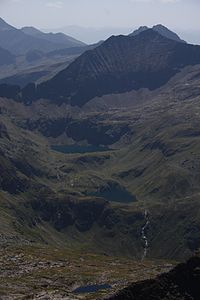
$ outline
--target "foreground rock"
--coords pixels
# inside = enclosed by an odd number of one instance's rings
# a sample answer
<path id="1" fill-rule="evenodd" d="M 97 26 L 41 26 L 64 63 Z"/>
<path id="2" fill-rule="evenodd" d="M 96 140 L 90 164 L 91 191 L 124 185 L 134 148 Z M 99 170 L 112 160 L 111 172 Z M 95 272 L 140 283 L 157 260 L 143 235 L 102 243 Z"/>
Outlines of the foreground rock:
<path id="1" fill-rule="evenodd" d="M 198 300 L 200 293 L 200 257 L 193 257 L 188 262 L 184 264 L 180 264 L 168 273 L 160 275 L 154 280 L 148 280 L 136 283 L 135 283 L 124 289 L 117 294 L 106 299 L 109 300 L 148 300 L 152 299 L 157 300 L 170 300 L 174 299 L 179 300 Z"/>

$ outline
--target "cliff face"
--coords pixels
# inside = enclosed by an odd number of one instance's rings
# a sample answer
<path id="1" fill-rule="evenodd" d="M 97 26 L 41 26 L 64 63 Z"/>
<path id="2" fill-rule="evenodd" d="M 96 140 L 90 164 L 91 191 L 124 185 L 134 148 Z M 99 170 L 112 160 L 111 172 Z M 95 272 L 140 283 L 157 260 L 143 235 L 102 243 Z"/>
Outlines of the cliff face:
<path id="1" fill-rule="evenodd" d="M 117 294 L 106 299 L 109 300 L 148 300 L 152 299 L 157 300 L 198 300 L 200 293 L 200 257 L 193 257 L 185 263 L 179 265 L 168 273 L 159 276 L 153 280 L 148 280 L 141 282 L 135 283 L 121 291 Z"/>

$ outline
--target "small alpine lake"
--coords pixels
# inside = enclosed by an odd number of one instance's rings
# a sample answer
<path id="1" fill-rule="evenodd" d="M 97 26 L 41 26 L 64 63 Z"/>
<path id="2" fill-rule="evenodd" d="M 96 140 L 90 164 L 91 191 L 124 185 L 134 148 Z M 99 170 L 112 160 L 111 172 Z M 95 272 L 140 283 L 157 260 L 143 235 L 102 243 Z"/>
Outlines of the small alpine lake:
<path id="1" fill-rule="evenodd" d="M 99 152 L 103 152 L 113 150 L 105 146 L 87 145 L 52 145 L 51 148 L 52 150 L 66 154 L 73 154 L 80 153 L 78 154 L 88 153 Z"/>

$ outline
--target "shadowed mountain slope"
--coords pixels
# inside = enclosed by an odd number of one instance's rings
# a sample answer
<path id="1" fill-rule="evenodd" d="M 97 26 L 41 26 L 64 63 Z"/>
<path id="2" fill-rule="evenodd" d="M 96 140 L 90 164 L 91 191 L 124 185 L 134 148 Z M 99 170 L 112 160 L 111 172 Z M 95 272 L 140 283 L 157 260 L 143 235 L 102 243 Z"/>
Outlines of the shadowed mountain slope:
<path id="1" fill-rule="evenodd" d="M 136 283 L 126 288 L 117 294 L 106 299 L 109 300 L 148 300 L 152 299 L 157 300 L 198 300 L 200 293 L 200 284 L 199 286 L 200 278 L 200 257 L 192 257 L 187 263 L 178 265 L 178 266 L 168 273 L 160 275 L 156 279 L 152 280 L 148 280 L 141 282 Z"/>
<path id="2" fill-rule="evenodd" d="M 147 30 L 134 37 L 126 36 L 114 36 L 110 38 L 98 47 L 90 51 L 85 52 L 68 67 L 50 80 L 38 86 L 38 97 L 43 98 L 52 99 L 59 102 L 66 102 L 75 105 L 82 106 L 91 99 L 98 96 L 115 93 L 121 93 L 142 88 L 147 88 L 151 90 L 157 89 L 163 85 L 184 67 L 188 65 L 194 65 L 200 63 L 200 47 L 176 42 L 162 36 L 153 30 Z"/>

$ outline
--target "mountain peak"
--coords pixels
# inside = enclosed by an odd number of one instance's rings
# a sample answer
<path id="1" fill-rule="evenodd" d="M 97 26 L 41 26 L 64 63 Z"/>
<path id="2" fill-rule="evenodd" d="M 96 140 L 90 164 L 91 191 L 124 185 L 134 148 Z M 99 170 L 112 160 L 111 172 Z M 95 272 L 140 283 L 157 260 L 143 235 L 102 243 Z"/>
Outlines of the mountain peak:
<path id="1" fill-rule="evenodd" d="M 134 36 L 135 36 L 141 33 L 142 32 L 143 32 L 149 29 L 149 27 L 145 26 L 140 26 L 139 28 L 134 31 L 134 32 L 129 35 Z"/>
<path id="2" fill-rule="evenodd" d="M 161 28 L 169 30 L 167 27 L 162 24 L 157 24 L 152 27 L 153 29 L 160 28 Z"/>
<path id="3" fill-rule="evenodd" d="M 143 27 L 141 27 L 138 29 L 139 33 L 127 36 L 123 35 L 113 35 L 108 38 L 101 46 L 105 47 L 106 45 L 113 46 L 114 46 L 115 43 L 119 45 L 121 43 L 128 42 L 128 40 L 132 41 L 132 37 L 134 37 L 137 42 L 140 40 L 144 40 L 145 38 L 145 42 L 152 41 L 152 43 L 155 38 L 158 39 L 158 38 L 163 39 L 163 36 L 154 30 L 145 26 Z"/>
<path id="4" fill-rule="evenodd" d="M 151 28 L 150 28 L 146 26 L 142 26 L 140 27 L 136 30 L 131 33 L 130 36 L 135 36 L 145 31 L 150 29 L 169 39 L 173 40 L 177 42 L 186 43 L 186 42 L 181 39 L 177 34 L 169 29 L 165 26 L 161 24 L 156 24 L 158 25 L 155 25 Z"/>
<path id="5" fill-rule="evenodd" d="M 26 27 L 22 27 L 21 30 L 22 31 L 27 34 L 32 35 L 37 35 L 43 33 L 41 31 L 36 28 L 32 26 L 24 26 Z"/>
<path id="6" fill-rule="evenodd" d="M 158 32 L 160 34 L 170 39 L 174 40 L 178 42 L 187 43 L 181 39 L 177 34 L 169 29 L 165 26 L 161 24 L 157 24 L 152 27 L 153 30 Z"/>

